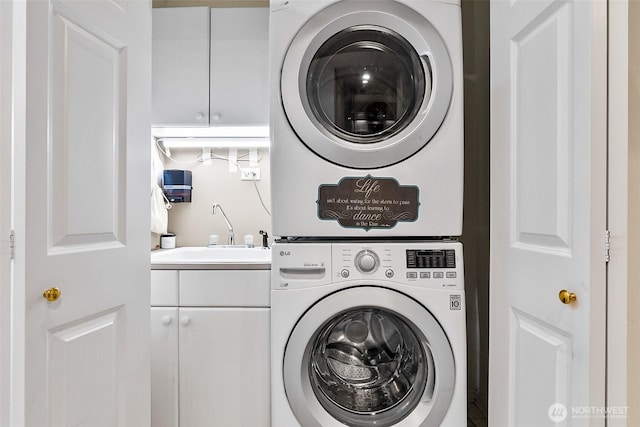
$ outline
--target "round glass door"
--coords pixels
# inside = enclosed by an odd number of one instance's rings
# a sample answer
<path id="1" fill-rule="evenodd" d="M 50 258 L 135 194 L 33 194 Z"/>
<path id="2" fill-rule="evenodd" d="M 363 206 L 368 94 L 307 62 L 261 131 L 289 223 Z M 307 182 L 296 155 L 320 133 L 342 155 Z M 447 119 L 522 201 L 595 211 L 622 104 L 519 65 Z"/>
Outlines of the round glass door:
<path id="1" fill-rule="evenodd" d="M 431 87 L 431 74 L 422 67 L 422 61 L 413 47 L 400 35 L 386 28 L 369 26 L 356 26 L 339 32 L 324 43 L 311 60 L 307 77 L 306 94 L 312 113 L 319 124 L 338 138 L 355 143 L 369 144 L 382 141 L 402 131 L 414 120 L 423 101 L 430 99 Z"/>
<path id="2" fill-rule="evenodd" d="M 324 324 L 310 344 L 311 348 L 308 361 L 309 375 L 315 395 L 325 410 L 337 419 L 349 420 L 349 425 L 393 425 L 410 413 L 421 399 L 429 381 L 431 393 L 433 386 L 433 361 L 429 349 L 420 343 L 426 339 L 414 332 L 415 327 L 390 311 L 380 308 L 359 308 L 342 313 Z"/>
<path id="3" fill-rule="evenodd" d="M 375 2 L 375 9 L 363 10 L 359 1 L 345 0 L 330 5 L 312 17 L 295 36 L 284 58 L 280 79 L 280 89 L 284 111 L 292 128 L 302 143 L 318 155 L 335 164 L 358 169 L 383 167 L 397 163 L 415 154 L 433 138 L 447 116 L 453 93 L 453 71 L 447 48 L 439 33 L 429 21 L 412 9 L 395 1 Z"/>
<path id="4" fill-rule="evenodd" d="M 400 292 L 376 286 L 360 286 L 343 290 L 327 296 L 311 307 L 297 323 L 286 346 L 283 366 L 285 391 L 292 409 L 302 425 L 328 427 L 345 425 L 354 427 L 406 425 L 426 427 L 439 426 L 451 403 L 455 381 L 455 363 L 450 343 L 438 322 L 425 307 Z"/>

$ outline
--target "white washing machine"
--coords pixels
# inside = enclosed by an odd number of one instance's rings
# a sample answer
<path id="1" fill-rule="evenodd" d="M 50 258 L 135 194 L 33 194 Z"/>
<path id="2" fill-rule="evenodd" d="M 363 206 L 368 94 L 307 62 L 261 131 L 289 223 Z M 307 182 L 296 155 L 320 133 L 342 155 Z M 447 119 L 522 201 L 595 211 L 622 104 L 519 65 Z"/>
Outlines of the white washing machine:
<path id="1" fill-rule="evenodd" d="M 273 234 L 280 236 L 373 237 L 404 236 L 455 236 L 461 234 L 463 194 L 463 82 L 460 2 L 455 0 L 271 0 L 270 27 L 271 149 L 271 174 L 273 217 Z"/>
<path id="2" fill-rule="evenodd" d="M 313 427 L 352 426 L 458 427 L 466 425 L 466 335 L 462 245 L 457 242 L 432 242 L 364 243 L 276 243 L 272 248 L 271 340 L 272 426 Z"/>

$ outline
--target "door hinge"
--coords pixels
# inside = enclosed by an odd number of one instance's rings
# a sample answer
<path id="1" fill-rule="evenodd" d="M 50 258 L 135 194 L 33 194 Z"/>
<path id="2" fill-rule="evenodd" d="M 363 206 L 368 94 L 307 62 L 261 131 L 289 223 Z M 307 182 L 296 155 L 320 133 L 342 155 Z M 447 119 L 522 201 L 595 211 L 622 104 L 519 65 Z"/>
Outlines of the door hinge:
<path id="1" fill-rule="evenodd" d="M 610 250 L 611 246 L 610 242 L 611 232 L 608 230 L 606 230 L 605 235 L 605 262 L 608 263 L 610 262 Z"/>
<path id="2" fill-rule="evenodd" d="M 9 238 L 10 246 L 10 259 L 15 259 L 15 233 L 13 229 L 12 231 L 11 229 Z"/>

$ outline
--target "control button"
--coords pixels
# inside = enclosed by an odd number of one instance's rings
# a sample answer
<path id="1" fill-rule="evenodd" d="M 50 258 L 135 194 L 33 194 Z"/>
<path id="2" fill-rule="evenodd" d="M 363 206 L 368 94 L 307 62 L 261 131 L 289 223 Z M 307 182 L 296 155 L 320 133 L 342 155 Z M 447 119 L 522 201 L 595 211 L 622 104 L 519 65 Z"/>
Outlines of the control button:
<path id="1" fill-rule="evenodd" d="M 410 279 L 416 279 L 417 277 L 417 272 L 407 272 L 406 275 L 407 278 Z"/>
<path id="2" fill-rule="evenodd" d="M 446 278 L 455 278 L 457 277 L 457 273 L 455 272 L 447 272 L 446 274 Z"/>
<path id="3" fill-rule="evenodd" d="M 427 279 L 431 278 L 431 273 L 429 272 L 420 272 L 420 278 L 423 279 Z"/>
<path id="4" fill-rule="evenodd" d="M 340 275 L 344 278 L 348 278 L 350 274 L 349 270 L 347 269 L 342 269 Z"/>
<path id="5" fill-rule="evenodd" d="M 389 269 L 385 271 L 385 276 L 388 278 L 392 278 L 394 275 L 394 271 L 390 269 Z"/>
<path id="6" fill-rule="evenodd" d="M 355 265 L 357 269 L 364 273 L 370 273 L 374 271 L 378 267 L 379 261 L 378 256 L 372 251 L 367 250 L 363 250 L 356 255 L 355 261 Z"/>
<path id="7" fill-rule="evenodd" d="M 444 278 L 444 273 L 442 272 L 434 272 L 433 274 L 433 278 Z"/>

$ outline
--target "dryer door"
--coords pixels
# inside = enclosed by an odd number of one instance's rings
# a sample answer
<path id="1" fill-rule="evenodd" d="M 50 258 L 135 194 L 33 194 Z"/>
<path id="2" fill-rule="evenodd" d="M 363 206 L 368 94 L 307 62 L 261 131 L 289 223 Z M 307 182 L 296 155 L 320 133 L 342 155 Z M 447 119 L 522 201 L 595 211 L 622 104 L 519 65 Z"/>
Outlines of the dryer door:
<path id="1" fill-rule="evenodd" d="M 449 341 L 438 322 L 425 307 L 406 295 L 390 289 L 372 286 L 362 286 L 339 291 L 322 299 L 306 312 L 296 325 L 286 346 L 284 361 L 284 381 L 287 398 L 301 425 L 308 426 L 403 426 L 439 426 L 446 414 L 452 399 L 455 380 L 455 361 Z"/>
<path id="2" fill-rule="evenodd" d="M 429 142 L 444 121 L 450 105 L 453 89 L 452 67 L 446 46 L 440 35 L 430 22 L 412 9 L 393 1 L 373 2 L 372 10 L 363 10 L 361 2 L 346 0 L 332 5 L 315 15 L 300 30 L 289 47 L 283 64 L 280 84 L 284 109 L 291 126 L 304 144 L 318 155 L 336 164 L 352 168 L 379 168 L 399 162 L 413 155 Z"/>

